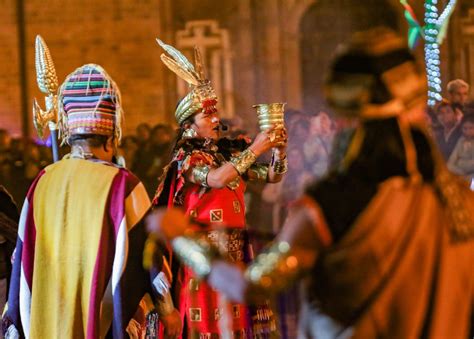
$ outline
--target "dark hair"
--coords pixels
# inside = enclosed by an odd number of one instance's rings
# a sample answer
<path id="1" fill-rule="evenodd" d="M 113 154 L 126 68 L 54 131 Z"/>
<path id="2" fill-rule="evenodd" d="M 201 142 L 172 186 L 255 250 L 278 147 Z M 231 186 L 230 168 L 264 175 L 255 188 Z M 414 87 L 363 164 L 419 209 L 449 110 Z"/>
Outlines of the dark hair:
<path id="1" fill-rule="evenodd" d="M 106 146 L 109 136 L 90 134 L 75 134 L 77 135 L 73 135 L 68 138 L 68 143 L 72 146 L 87 146 L 96 148 L 101 147 L 105 150 L 106 150 Z"/>
<path id="2" fill-rule="evenodd" d="M 172 153 L 173 153 L 179 148 L 179 144 L 186 129 L 185 125 L 190 125 L 194 123 L 195 121 L 195 116 L 193 113 L 193 115 L 185 119 L 180 125 L 176 132 L 176 137 L 173 148 L 172 149 Z"/>
<path id="3" fill-rule="evenodd" d="M 361 175 L 367 176 L 368 179 L 380 182 L 392 176 L 407 176 L 406 165 L 406 154 L 398 122 L 396 118 L 388 118 L 388 119 L 368 121 L 364 123 L 365 136 L 359 155 L 351 165 L 350 171 L 355 171 Z M 416 149 L 417 159 L 417 167 L 424 180 L 429 182 L 434 180 L 434 161 L 430 143 L 426 135 L 418 129 L 411 128 L 410 132 Z"/>
<path id="4" fill-rule="evenodd" d="M 448 100 L 443 98 L 442 101 L 439 102 L 435 105 L 434 109 L 435 113 L 436 116 L 438 114 L 440 109 L 446 107 L 450 107 L 453 111 L 454 113 L 455 108 Z"/>
<path id="5" fill-rule="evenodd" d="M 134 136 L 126 136 L 122 138 L 120 145 L 121 147 L 125 146 L 128 142 L 131 142 L 137 144 L 138 142 L 137 138 Z"/>
<path id="6" fill-rule="evenodd" d="M 151 126 L 147 123 L 143 122 L 145 123 L 141 123 L 136 127 L 136 131 L 137 130 L 141 128 L 145 128 L 149 131 L 151 130 Z"/>
<path id="7" fill-rule="evenodd" d="M 474 114 L 470 113 L 471 114 L 465 114 L 462 118 L 460 122 L 460 125 L 463 126 L 466 122 L 470 122 L 470 123 L 474 124 Z"/>
<path id="8" fill-rule="evenodd" d="M 151 129 L 150 134 L 153 135 L 158 132 L 161 131 L 171 134 L 173 133 L 173 130 L 171 126 L 170 125 L 162 124 L 161 123 L 156 125 Z"/>

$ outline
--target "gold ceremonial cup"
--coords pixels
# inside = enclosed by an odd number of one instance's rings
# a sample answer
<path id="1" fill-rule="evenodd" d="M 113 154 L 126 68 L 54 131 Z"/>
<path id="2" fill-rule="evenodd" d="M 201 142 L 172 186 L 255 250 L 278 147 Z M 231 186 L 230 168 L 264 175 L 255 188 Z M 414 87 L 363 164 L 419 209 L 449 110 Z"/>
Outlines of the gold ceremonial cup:
<path id="1" fill-rule="evenodd" d="M 259 104 L 251 106 L 256 109 L 259 122 L 260 131 L 264 131 L 268 129 L 273 125 L 284 125 L 284 108 L 287 103 L 271 103 L 267 104 Z"/>

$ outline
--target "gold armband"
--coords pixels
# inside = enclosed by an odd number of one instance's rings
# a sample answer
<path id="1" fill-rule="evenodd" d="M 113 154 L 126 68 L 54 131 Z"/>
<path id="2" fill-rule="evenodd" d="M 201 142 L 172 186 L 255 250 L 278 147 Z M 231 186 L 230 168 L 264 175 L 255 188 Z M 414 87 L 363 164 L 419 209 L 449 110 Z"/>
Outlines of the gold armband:
<path id="1" fill-rule="evenodd" d="M 288 170 L 288 163 L 286 154 L 283 158 L 276 159 L 276 154 L 274 153 L 273 152 L 271 165 L 273 169 L 273 171 L 277 174 L 285 174 Z"/>
<path id="2" fill-rule="evenodd" d="M 253 264 L 247 268 L 245 275 L 248 281 L 252 283 L 255 287 L 261 288 L 267 290 L 278 291 L 285 287 L 296 278 L 298 271 L 298 261 L 296 257 L 290 254 L 290 245 L 286 242 L 280 242 L 273 245 L 267 250 L 258 255 Z"/>
<path id="3" fill-rule="evenodd" d="M 231 157 L 230 163 L 232 164 L 239 174 L 239 175 L 243 175 L 250 167 L 256 160 L 256 155 L 249 149 L 245 149 L 239 156 L 232 158 Z"/>
<path id="4" fill-rule="evenodd" d="M 211 263 L 213 256 L 213 252 L 210 245 L 204 242 L 198 242 L 197 240 L 182 236 L 172 239 L 172 246 L 175 254 L 181 259 L 183 263 L 191 268 L 198 278 L 203 279 L 211 272 Z"/>
<path id="5" fill-rule="evenodd" d="M 253 173 L 254 175 L 255 180 L 264 181 L 267 179 L 268 173 L 268 169 L 269 171 L 268 165 L 260 164 L 255 164 L 250 167 L 249 171 Z"/>
<path id="6" fill-rule="evenodd" d="M 210 166 L 195 166 L 192 171 L 192 173 L 195 183 L 202 186 L 207 187 L 209 187 L 207 183 L 207 177 L 210 170 Z"/>

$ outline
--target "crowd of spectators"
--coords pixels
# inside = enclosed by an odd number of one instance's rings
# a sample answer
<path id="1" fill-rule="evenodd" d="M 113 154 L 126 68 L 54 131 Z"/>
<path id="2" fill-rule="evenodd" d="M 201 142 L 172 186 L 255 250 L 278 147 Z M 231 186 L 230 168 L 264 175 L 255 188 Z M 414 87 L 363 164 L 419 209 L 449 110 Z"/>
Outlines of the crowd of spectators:
<path id="1" fill-rule="evenodd" d="M 451 171 L 465 177 L 470 183 L 474 177 L 474 104 L 468 100 L 469 86 L 466 82 L 460 79 L 456 79 L 448 83 L 447 89 L 448 96 L 436 105 L 431 112 L 431 122 L 433 134 L 436 141 L 443 156 L 447 162 L 448 167 Z"/>
<path id="2" fill-rule="evenodd" d="M 0 185 L 4 185 L 12 195 L 20 208 L 26 195 L 28 188 L 40 170 L 52 162 L 52 157 L 50 149 L 45 145 L 40 144 L 29 138 L 12 138 L 7 130 L 0 128 Z"/>

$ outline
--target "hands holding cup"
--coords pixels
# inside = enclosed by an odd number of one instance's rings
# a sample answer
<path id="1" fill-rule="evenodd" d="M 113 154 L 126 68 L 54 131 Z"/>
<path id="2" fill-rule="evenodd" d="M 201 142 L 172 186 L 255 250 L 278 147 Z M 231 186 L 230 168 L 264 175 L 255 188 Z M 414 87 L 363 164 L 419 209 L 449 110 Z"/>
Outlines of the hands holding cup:
<path id="1" fill-rule="evenodd" d="M 259 156 L 272 148 L 285 149 L 287 145 L 287 141 L 288 139 L 286 129 L 282 124 L 277 126 L 272 126 L 266 130 L 259 133 L 254 140 L 251 146 L 249 147 L 256 156 Z"/>
<path id="2" fill-rule="evenodd" d="M 276 148 L 282 151 L 286 148 L 288 140 L 287 130 L 284 125 L 284 108 L 287 103 L 272 103 L 268 104 L 260 104 L 252 106 L 256 109 L 259 122 L 259 126 L 262 133 L 266 134 L 272 144 L 271 148 Z"/>

